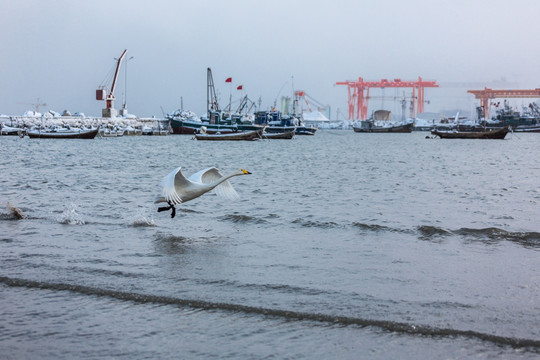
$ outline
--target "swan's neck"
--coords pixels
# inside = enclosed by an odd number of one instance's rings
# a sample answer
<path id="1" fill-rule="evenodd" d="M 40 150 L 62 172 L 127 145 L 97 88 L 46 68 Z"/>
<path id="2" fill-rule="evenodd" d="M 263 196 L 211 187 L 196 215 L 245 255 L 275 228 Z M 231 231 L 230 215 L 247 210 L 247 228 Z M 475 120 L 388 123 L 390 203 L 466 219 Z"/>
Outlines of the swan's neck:
<path id="1" fill-rule="evenodd" d="M 212 183 L 208 184 L 209 188 L 212 189 L 216 187 L 222 183 L 235 176 L 242 175 L 242 174 L 241 174 L 237 172 L 224 176 L 221 178 Z"/>

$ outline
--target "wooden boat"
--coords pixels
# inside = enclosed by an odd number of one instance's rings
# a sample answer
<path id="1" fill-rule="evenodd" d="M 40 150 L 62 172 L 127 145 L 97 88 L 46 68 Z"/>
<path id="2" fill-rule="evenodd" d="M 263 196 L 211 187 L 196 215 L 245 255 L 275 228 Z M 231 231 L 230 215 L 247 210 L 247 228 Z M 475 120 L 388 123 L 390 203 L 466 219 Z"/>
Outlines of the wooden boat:
<path id="1" fill-rule="evenodd" d="M 411 133 L 414 126 L 414 122 L 407 123 L 391 126 L 378 126 L 371 120 L 360 121 L 360 126 L 353 126 L 353 131 L 359 133 Z"/>
<path id="2" fill-rule="evenodd" d="M 507 134 L 510 130 L 509 126 L 497 129 L 489 129 L 482 131 L 445 131 L 433 130 L 430 132 L 434 135 L 438 136 L 442 139 L 500 139 L 504 139 Z"/>
<path id="3" fill-rule="evenodd" d="M 31 130 L 27 130 L 26 134 L 31 138 L 45 138 L 68 139 L 93 139 L 97 135 L 99 131 L 99 127 L 94 129 L 68 129 L 60 128 L 42 130 L 40 129 Z"/>
<path id="4" fill-rule="evenodd" d="M 296 129 L 291 130 L 293 131 L 277 133 L 271 133 L 263 132 L 262 137 L 264 139 L 291 139 L 294 137 Z"/>
<path id="5" fill-rule="evenodd" d="M 263 130 L 248 131 L 233 133 L 218 134 L 220 133 L 212 134 L 204 133 L 195 134 L 195 138 L 198 140 L 204 140 L 225 141 L 229 141 L 256 140 L 262 138 L 262 134 Z"/>

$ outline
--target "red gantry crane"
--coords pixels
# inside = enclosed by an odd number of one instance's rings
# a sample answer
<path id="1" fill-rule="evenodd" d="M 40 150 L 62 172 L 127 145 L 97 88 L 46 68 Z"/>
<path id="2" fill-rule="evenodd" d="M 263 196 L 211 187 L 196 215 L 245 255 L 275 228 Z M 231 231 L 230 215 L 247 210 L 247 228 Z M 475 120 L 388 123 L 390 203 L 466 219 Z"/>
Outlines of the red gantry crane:
<path id="1" fill-rule="evenodd" d="M 96 91 L 96 100 L 106 100 L 106 108 L 102 110 L 102 116 L 108 118 L 112 117 L 116 117 L 117 113 L 116 109 L 114 109 L 114 101 L 115 99 L 114 92 L 118 76 L 121 63 L 124 57 L 127 52 L 127 48 L 117 60 L 117 64 L 109 94 L 106 95 L 106 88 L 100 85 Z"/>
<path id="2" fill-rule="evenodd" d="M 540 88 L 533 89 L 529 90 L 496 90 L 485 87 L 483 90 L 468 90 L 467 92 L 475 95 L 475 98 L 480 100 L 482 109 L 483 109 L 484 119 L 489 119 L 489 100 L 497 98 L 540 98 Z"/>
<path id="3" fill-rule="evenodd" d="M 412 98 L 417 99 L 416 106 L 417 112 L 422 113 L 424 110 L 424 87 L 438 87 L 439 85 L 434 81 L 423 81 L 420 76 L 417 81 L 403 81 L 400 79 L 395 79 L 392 81 L 385 79 L 378 81 L 364 81 L 363 78 L 359 77 L 358 81 L 351 81 L 337 82 L 336 85 L 347 85 L 348 89 L 348 111 L 349 120 L 367 120 L 368 110 L 369 90 L 371 88 L 412 88 Z M 411 116 L 414 117 L 415 113 L 415 105 L 413 100 L 411 111 Z M 417 89 L 417 95 L 415 94 Z"/>

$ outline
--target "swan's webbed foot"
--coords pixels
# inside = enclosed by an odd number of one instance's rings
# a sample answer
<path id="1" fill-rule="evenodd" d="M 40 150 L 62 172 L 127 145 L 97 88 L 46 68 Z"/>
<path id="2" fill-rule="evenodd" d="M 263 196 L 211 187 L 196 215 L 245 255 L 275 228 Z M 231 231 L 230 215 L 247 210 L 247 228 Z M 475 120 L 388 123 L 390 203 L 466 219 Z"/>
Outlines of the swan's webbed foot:
<path id="1" fill-rule="evenodd" d="M 174 205 L 169 201 L 168 202 L 169 206 L 167 207 L 159 207 L 157 211 L 160 212 L 169 210 L 173 210 L 171 212 L 171 218 L 174 218 L 176 214 L 176 210 Z"/>

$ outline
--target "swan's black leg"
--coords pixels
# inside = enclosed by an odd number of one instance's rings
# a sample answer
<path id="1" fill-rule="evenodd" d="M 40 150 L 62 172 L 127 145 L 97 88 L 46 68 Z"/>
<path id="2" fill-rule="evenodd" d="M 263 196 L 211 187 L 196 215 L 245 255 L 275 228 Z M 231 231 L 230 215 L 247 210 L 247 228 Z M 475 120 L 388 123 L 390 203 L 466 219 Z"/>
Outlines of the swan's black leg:
<path id="1" fill-rule="evenodd" d="M 159 207 L 157 211 L 160 212 L 170 210 L 172 210 L 171 214 L 171 218 L 174 218 L 176 214 L 176 211 L 174 206 L 169 200 L 168 202 L 169 206 L 167 207 Z"/>

